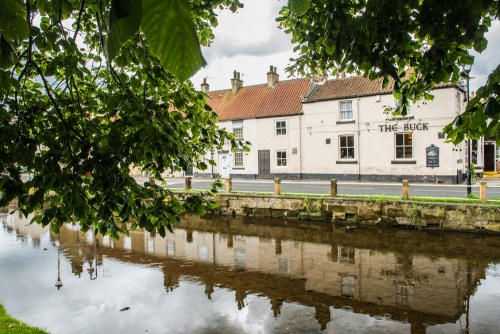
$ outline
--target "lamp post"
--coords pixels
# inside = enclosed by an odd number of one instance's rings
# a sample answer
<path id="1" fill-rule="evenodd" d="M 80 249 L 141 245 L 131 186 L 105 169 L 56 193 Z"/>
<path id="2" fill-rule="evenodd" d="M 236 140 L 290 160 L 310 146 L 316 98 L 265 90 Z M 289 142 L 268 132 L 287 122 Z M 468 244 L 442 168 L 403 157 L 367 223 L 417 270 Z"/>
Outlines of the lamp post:
<path id="1" fill-rule="evenodd" d="M 472 192 L 471 189 L 471 181 L 472 177 L 471 168 L 471 141 L 469 137 L 467 140 L 467 191 L 467 195 L 469 198 Z M 464 65 L 464 70 L 466 74 L 466 80 L 467 87 L 466 95 L 467 93 L 466 99 L 468 105 L 470 98 L 469 84 L 470 80 L 470 73 L 472 66 L 473 65 L 468 65 L 465 67 Z"/>

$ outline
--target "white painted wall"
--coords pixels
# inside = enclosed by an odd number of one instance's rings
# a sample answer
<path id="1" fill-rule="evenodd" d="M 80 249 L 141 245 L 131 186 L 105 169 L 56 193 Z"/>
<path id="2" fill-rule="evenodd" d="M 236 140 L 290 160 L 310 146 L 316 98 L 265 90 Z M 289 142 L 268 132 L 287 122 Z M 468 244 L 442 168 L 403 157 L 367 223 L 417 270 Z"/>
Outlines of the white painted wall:
<path id="1" fill-rule="evenodd" d="M 350 99 L 353 103 L 354 123 L 339 123 L 339 102 L 345 100 L 326 101 L 310 103 L 305 103 L 303 107 L 304 113 L 302 131 L 303 173 L 310 174 L 347 174 L 402 175 L 427 175 L 431 178 L 440 175 L 456 175 L 457 169 L 463 169 L 463 162 L 457 163 L 464 156 L 465 152 L 451 144 L 445 143 L 445 139 L 439 139 L 438 134 L 444 126 L 451 122 L 458 112 L 456 95 L 459 91 L 454 88 L 444 88 L 433 91 L 434 101 L 422 101 L 411 106 L 410 113 L 413 119 L 395 119 L 390 115 L 384 113 L 385 106 L 394 106 L 395 102 L 393 96 L 389 94 L 378 96 L 373 96 Z M 413 158 L 408 160 L 415 161 L 415 164 L 391 164 L 395 160 L 395 133 L 413 133 Z M 355 141 L 355 158 L 356 164 L 339 164 L 339 135 L 354 135 Z M 440 148 L 440 166 L 435 168 L 426 167 L 426 148 L 432 144 Z M 418 130 L 405 130 L 405 124 L 418 125 Z M 463 109 L 463 99 L 459 99 L 462 104 Z M 330 144 L 325 143 L 330 138 Z"/>
<path id="2" fill-rule="evenodd" d="M 426 175 L 431 182 L 443 175 L 455 176 L 458 170 L 465 171 L 465 145 L 455 146 L 438 137 L 444 126 L 451 122 L 457 114 L 464 110 L 464 94 L 455 88 L 450 87 L 433 90 L 434 100 L 419 102 L 410 106 L 410 115 L 413 119 L 395 118 L 383 112 L 386 106 L 395 107 L 395 101 L 391 94 L 346 99 L 352 101 L 354 122 L 339 122 L 339 102 L 344 100 L 325 101 L 303 104 L 303 114 L 299 115 L 256 119 L 244 119 L 243 124 L 244 141 L 251 141 L 251 151 L 244 154 L 244 168 L 234 168 L 234 154 L 230 151 L 230 174 L 246 175 L 253 176 L 258 174 L 258 150 L 269 150 L 271 158 L 271 174 L 296 174 L 313 175 L 344 174 L 355 175 Z M 395 133 L 412 133 L 413 137 L 413 164 L 394 164 L 395 159 Z M 355 155 L 350 164 L 338 163 L 346 161 L 339 158 L 339 139 L 340 135 L 353 135 L 355 140 Z M 431 168 L 426 166 L 426 148 L 433 145 L 440 149 L 439 167 Z M 276 163 L 276 154 L 277 150 L 285 150 L 287 154 L 287 167 L 278 167 Z M 275 121 L 287 121 L 287 134 L 282 136 L 276 135 Z M 232 121 L 219 122 L 219 126 L 232 132 Z M 418 129 L 405 130 L 405 124 L 418 125 Z M 217 163 L 219 154 L 216 150 L 213 158 Z M 212 172 L 210 165 L 205 173 Z M 218 169 L 214 166 L 214 173 L 218 174 Z M 211 158 L 208 152 L 206 159 Z M 227 145 L 224 150 L 230 150 Z"/>

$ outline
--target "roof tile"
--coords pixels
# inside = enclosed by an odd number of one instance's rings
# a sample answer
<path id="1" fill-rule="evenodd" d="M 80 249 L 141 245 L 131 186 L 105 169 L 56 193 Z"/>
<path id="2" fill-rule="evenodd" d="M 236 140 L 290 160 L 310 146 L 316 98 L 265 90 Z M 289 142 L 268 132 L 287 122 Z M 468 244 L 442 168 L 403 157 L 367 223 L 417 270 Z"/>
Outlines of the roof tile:
<path id="1" fill-rule="evenodd" d="M 275 86 L 271 88 L 267 84 L 256 85 L 245 87 L 241 87 L 237 93 L 233 94 L 231 90 L 232 89 L 208 92 L 207 104 L 215 111 L 221 121 L 240 119 L 247 119 L 268 117 L 294 115 L 299 114 L 302 109 L 302 97 L 305 96 L 312 86 L 312 83 L 306 79 L 296 79 L 294 80 L 279 81 Z"/>

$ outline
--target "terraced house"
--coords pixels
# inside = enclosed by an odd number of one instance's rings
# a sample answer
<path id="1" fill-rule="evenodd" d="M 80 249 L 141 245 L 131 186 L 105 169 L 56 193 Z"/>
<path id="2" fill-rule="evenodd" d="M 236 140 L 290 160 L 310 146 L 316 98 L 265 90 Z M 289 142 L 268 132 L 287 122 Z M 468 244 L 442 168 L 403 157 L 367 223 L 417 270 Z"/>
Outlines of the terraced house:
<path id="1" fill-rule="evenodd" d="M 380 81 L 373 81 L 360 77 L 344 77 L 316 82 L 305 79 L 280 81 L 275 67 L 271 67 L 267 75 L 267 83 L 245 87 L 236 70 L 231 81 L 231 89 L 210 92 L 208 83 L 202 83 L 202 89 L 208 96 L 208 103 L 220 117 L 220 126 L 236 134 L 236 138 L 252 142 L 251 152 L 230 152 L 229 149 L 211 152 L 207 157 L 213 158 L 218 164 L 213 170 L 193 172 L 198 176 L 220 175 L 224 178 L 230 177 L 241 178 L 325 179 L 373 181 L 397 181 L 408 179 L 412 181 L 456 183 L 462 182 L 466 169 L 466 145 L 462 144 L 456 146 L 446 142 L 441 129 L 465 109 L 466 93 L 461 87 L 453 85 L 442 85 L 433 90 L 434 100 L 420 102 L 411 105 L 408 115 L 404 117 L 395 117 L 385 111 L 388 107 L 393 108 L 398 105 L 392 94 L 392 87 L 383 88 Z M 476 148 L 476 163 L 485 161 Z"/>

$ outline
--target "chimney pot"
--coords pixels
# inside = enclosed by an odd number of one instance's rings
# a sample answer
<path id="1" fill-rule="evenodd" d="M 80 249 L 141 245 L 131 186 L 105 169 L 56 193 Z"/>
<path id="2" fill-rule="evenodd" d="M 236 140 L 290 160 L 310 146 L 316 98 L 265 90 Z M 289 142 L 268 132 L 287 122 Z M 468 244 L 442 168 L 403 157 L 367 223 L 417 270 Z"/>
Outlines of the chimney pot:
<path id="1" fill-rule="evenodd" d="M 209 85 L 206 81 L 208 80 L 205 78 L 204 77 L 203 82 L 201 85 L 201 90 L 202 92 L 207 93 L 209 92 Z"/>
<path id="2" fill-rule="evenodd" d="M 279 80 L 279 76 L 277 73 L 277 68 L 272 66 L 270 66 L 270 70 L 267 74 L 267 83 L 269 88 L 273 88 L 277 83 Z"/>
<path id="3" fill-rule="evenodd" d="M 240 72 L 237 72 L 236 69 L 233 73 L 233 77 L 231 80 L 232 93 L 235 94 L 239 91 L 239 89 L 243 87 L 243 82 L 240 78 Z"/>

